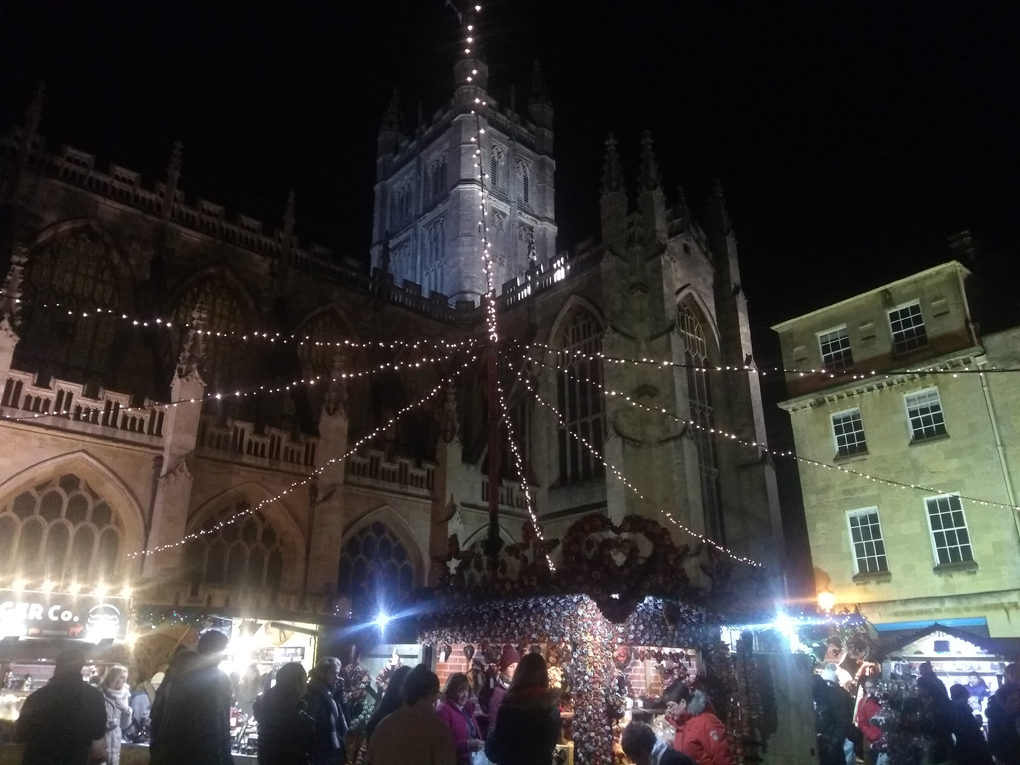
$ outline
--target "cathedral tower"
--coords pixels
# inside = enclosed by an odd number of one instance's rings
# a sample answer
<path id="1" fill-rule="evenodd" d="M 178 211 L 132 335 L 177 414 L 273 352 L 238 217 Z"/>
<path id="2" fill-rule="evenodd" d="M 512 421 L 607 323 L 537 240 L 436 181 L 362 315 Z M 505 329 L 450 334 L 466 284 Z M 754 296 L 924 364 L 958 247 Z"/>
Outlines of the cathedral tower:
<path id="1" fill-rule="evenodd" d="M 397 284 L 407 281 L 421 285 L 423 296 L 438 292 L 452 302 L 462 300 L 478 301 L 485 290 L 478 222 L 477 137 L 479 124 L 482 130 L 482 157 L 486 188 L 490 192 L 489 233 L 496 267 L 495 282 L 498 293 L 506 282 L 525 276 L 530 257 L 544 264 L 555 256 L 556 230 L 554 203 L 553 111 L 538 64 L 534 66 L 526 117 L 517 113 L 513 95 L 508 109 L 500 106 L 488 92 L 488 66 L 477 46 L 473 52 L 463 51 L 454 66 L 454 93 L 450 104 L 410 131 L 404 126 L 399 97 L 396 91 L 378 135 L 371 267 L 389 270 Z M 476 21 L 468 14 L 464 24 L 473 25 Z"/>

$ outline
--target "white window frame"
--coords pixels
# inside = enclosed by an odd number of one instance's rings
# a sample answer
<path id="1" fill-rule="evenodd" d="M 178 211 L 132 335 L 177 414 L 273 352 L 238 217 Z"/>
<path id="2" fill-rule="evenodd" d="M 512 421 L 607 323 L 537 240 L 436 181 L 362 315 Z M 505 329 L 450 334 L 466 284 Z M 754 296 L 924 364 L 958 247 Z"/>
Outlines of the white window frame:
<path id="1" fill-rule="evenodd" d="M 854 574 L 879 574 L 888 573 L 888 552 L 882 528 L 880 512 L 878 506 L 873 506 L 847 511 L 846 516 L 847 526 L 849 537 L 851 557 L 854 563 Z M 879 557 L 884 558 L 885 568 L 874 571 L 861 571 L 860 561 L 858 557 L 853 534 L 852 518 L 872 513 L 876 515 L 878 529 L 878 536 L 877 541 L 881 542 L 883 550 L 880 557 L 877 553 L 873 555 L 865 555 L 863 559 L 875 558 L 876 562 Z M 876 542 L 873 538 L 870 542 Z M 862 539 L 862 544 L 866 543 Z"/>
<path id="2" fill-rule="evenodd" d="M 908 432 L 910 437 L 910 442 L 919 442 L 948 436 L 948 427 L 946 422 L 945 411 L 941 401 L 941 396 L 937 386 L 931 387 L 903 394 L 903 398 L 907 421 Z M 929 435 L 917 435 L 914 430 L 909 399 L 929 392 L 934 392 L 937 400 L 942 422 L 943 433 L 936 433 Z"/>
<path id="3" fill-rule="evenodd" d="M 887 321 L 890 331 L 893 353 L 905 354 L 924 347 L 928 346 L 927 326 L 919 298 L 894 307 L 887 311 Z M 892 321 L 892 313 L 901 311 L 915 305 L 918 307 L 918 312 L 921 319 L 921 326 L 924 330 L 925 336 L 925 342 L 920 345 L 900 351 L 896 347 L 897 341 L 896 332 L 893 328 Z"/>
<path id="4" fill-rule="evenodd" d="M 850 368 L 854 365 L 853 353 L 850 345 L 848 332 L 846 323 L 816 333 L 816 341 L 820 354 L 821 364 L 823 368 L 829 369 L 829 365 L 826 361 L 825 352 L 822 346 L 822 337 L 828 335 L 842 331 L 846 340 L 846 350 L 849 354 L 848 363 L 832 366 L 832 370 L 842 370 Z"/>
<path id="5" fill-rule="evenodd" d="M 863 418 L 861 414 L 860 407 L 852 407 L 852 408 L 830 413 L 830 426 L 837 457 L 851 457 L 868 453 L 866 433 L 863 423 Z M 838 436 L 836 432 L 836 427 L 835 419 L 841 416 L 853 414 L 857 414 L 861 429 L 860 431 L 863 437 L 864 448 L 857 451 L 842 454 L 840 450 L 840 445 Z"/>
<path id="6" fill-rule="evenodd" d="M 942 494 L 924 498 L 923 504 L 926 522 L 929 529 L 929 533 L 934 559 L 936 566 L 958 564 L 975 563 L 974 548 L 966 518 L 965 511 L 960 494 L 955 492 Z M 952 498 L 956 498 L 959 503 L 959 511 L 963 519 L 963 527 L 953 525 L 952 531 L 958 531 L 962 528 L 967 534 L 966 546 L 969 550 L 970 558 L 965 560 L 962 555 L 962 547 L 957 540 L 956 547 L 961 549 L 961 560 L 944 562 L 940 560 L 937 543 L 935 537 L 935 531 L 932 526 L 929 502 Z M 938 531 L 945 531 L 944 527 Z M 950 549 L 947 545 L 946 550 Z"/>

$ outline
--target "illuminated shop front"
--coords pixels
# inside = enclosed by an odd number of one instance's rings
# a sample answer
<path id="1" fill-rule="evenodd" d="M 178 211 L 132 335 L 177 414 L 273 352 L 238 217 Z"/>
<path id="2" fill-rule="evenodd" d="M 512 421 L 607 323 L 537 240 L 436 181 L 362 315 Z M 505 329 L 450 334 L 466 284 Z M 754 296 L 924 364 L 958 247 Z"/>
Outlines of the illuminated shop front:
<path id="1" fill-rule="evenodd" d="M 84 673 L 87 677 L 101 675 L 111 663 L 127 663 L 130 653 L 128 638 L 132 599 L 93 592 L 88 594 L 24 589 L 0 589 L 0 672 L 3 678 L 0 693 L 0 720 L 16 720 L 25 698 L 48 681 L 53 673 L 54 660 L 63 651 L 75 646 L 84 650 L 88 661 Z"/>

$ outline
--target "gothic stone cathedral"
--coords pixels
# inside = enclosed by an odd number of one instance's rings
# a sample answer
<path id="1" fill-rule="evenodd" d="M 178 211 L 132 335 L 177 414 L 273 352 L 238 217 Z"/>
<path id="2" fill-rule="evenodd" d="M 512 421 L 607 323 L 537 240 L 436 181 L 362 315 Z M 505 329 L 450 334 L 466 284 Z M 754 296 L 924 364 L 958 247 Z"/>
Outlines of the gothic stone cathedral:
<path id="1" fill-rule="evenodd" d="M 30 106 L 24 124 L 0 144 L 0 264 L 6 277 L 0 301 L 0 580 L 133 584 L 143 603 L 325 614 L 381 585 L 393 598 L 436 580 L 430 557 L 444 553 L 451 533 L 468 549 L 480 544 L 487 527 L 486 371 L 476 349 L 485 338 L 474 147 L 469 103 L 488 84 L 485 61 L 462 58 L 455 69 L 476 68 L 475 89 L 459 85 L 447 107 L 412 133 L 404 131 L 396 98 L 379 130 L 370 274 L 357 259 L 297 240 L 292 197 L 278 231 L 183 191 L 181 146 L 174 147 L 164 181 L 147 187 L 137 173 L 115 164 L 101 172 L 92 156 L 67 146 L 49 150 L 39 132 L 41 98 Z M 482 157 L 491 179 L 491 230 L 500 286 L 499 319 L 505 347 L 499 376 L 543 532 L 555 539 L 582 513 L 645 514 L 668 526 L 679 544 L 699 544 L 662 514 L 766 563 L 781 560 L 781 531 L 773 471 L 763 452 L 714 435 L 713 428 L 766 444 L 758 380 L 753 373 L 709 374 L 692 366 L 743 366 L 753 353 L 736 247 L 720 188 L 714 190 L 704 225 L 693 221 L 683 199 L 667 208 L 650 138 L 644 140 L 635 210 L 631 207 L 614 141 L 608 140 L 601 192 L 601 240 L 557 253 L 554 203 L 553 110 L 537 71 L 525 114 L 495 106 L 486 117 Z M 515 466 L 504 448 L 500 530 L 506 541 L 519 541 L 527 516 Z M 601 357 L 670 359 L 688 367 L 604 362 Z M 621 392 L 647 407 L 680 414 L 680 422 L 608 393 Z M 218 527 L 218 521 L 249 509 L 244 521 Z M 603 461 L 618 469 L 641 497 L 607 469 Z M 438 388 L 427 405 L 401 411 Z M 291 488 L 319 470 L 314 482 Z"/>

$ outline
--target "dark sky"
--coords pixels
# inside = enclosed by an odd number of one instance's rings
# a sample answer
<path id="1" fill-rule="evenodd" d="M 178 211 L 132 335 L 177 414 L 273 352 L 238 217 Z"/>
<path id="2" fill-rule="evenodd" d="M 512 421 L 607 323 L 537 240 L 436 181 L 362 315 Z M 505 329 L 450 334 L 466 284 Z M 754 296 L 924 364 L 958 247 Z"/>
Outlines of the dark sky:
<path id="1" fill-rule="evenodd" d="M 682 181 L 697 216 L 713 176 L 723 179 L 740 244 L 745 286 L 759 328 L 944 260 L 946 236 L 969 227 L 990 260 L 1020 278 L 1020 84 L 1020 5 L 1012 0 L 887 2 L 672 0 L 589 3 L 542 0 L 488 0 L 481 29 L 491 68 L 491 91 L 505 103 L 514 82 L 523 103 L 533 58 L 541 59 L 556 111 L 558 221 L 563 249 L 597 231 L 597 194 L 605 133 L 617 132 L 634 178 L 641 129 L 652 129 L 670 200 Z M 0 8 L 0 127 L 19 121 L 36 79 L 47 81 L 42 131 L 53 148 L 64 142 L 97 154 L 102 169 L 112 161 L 142 172 L 147 184 L 161 177 L 173 139 L 184 140 L 184 190 L 278 226 L 288 188 L 298 189 L 298 233 L 347 254 L 364 257 L 369 242 L 375 133 L 394 85 L 400 85 L 409 122 L 415 121 L 420 99 L 427 116 L 449 99 L 458 27 L 442 0 L 383 2 L 182 2 L 5 0 Z"/>
<path id="2" fill-rule="evenodd" d="M 616 131 L 633 182 L 642 128 L 652 129 L 670 201 L 682 181 L 697 216 L 713 177 L 723 179 L 740 245 L 745 290 L 749 296 L 759 364 L 775 358 L 774 337 L 767 326 L 948 259 L 946 237 L 967 227 L 978 239 L 988 298 L 1020 309 L 1015 286 L 1020 279 L 1020 6 L 1015 0 L 816 0 L 809 2 L 704 0 L 584 1 L 574 0 L 487 0 L 481 26 L 493 94 L 505 103 L 513 83 L 523 104 L 533 58 L 541 59 L 556 113 L 557 207 L 561 249 L 598 232 L 598 187 L 606 132 Z M 297 188 L 297 233 L 348 255 L 366 258 L 370 233 L 376 131 L 394 85 L 401 87 L 407 118 L 414 123 L 420 99 L 426 116 L 445 104 L 452 92 L 452 66 L 460 30 L 443 0 L 227 2 L 3 0 L 0 4 L 0 129 L 19 121 L 36 80 L 46 80 L 47 94 L 41 131 L 54 149 L 64 142 L 98 155 L 101 169 L 114 162 L 143 173 L 147 187 L 162 177 L 173 140 L 185 143 L 182 185 L 192 200 L 199 195 L 279 227 L 288 188 Z M 798 500 L 793 465 L 779 465 L 788 497 Z M 1001 310 L 987 315 L 988 326 L 1019 319 Z M 773 442 L 787 440 L 780 421 Z"/>

